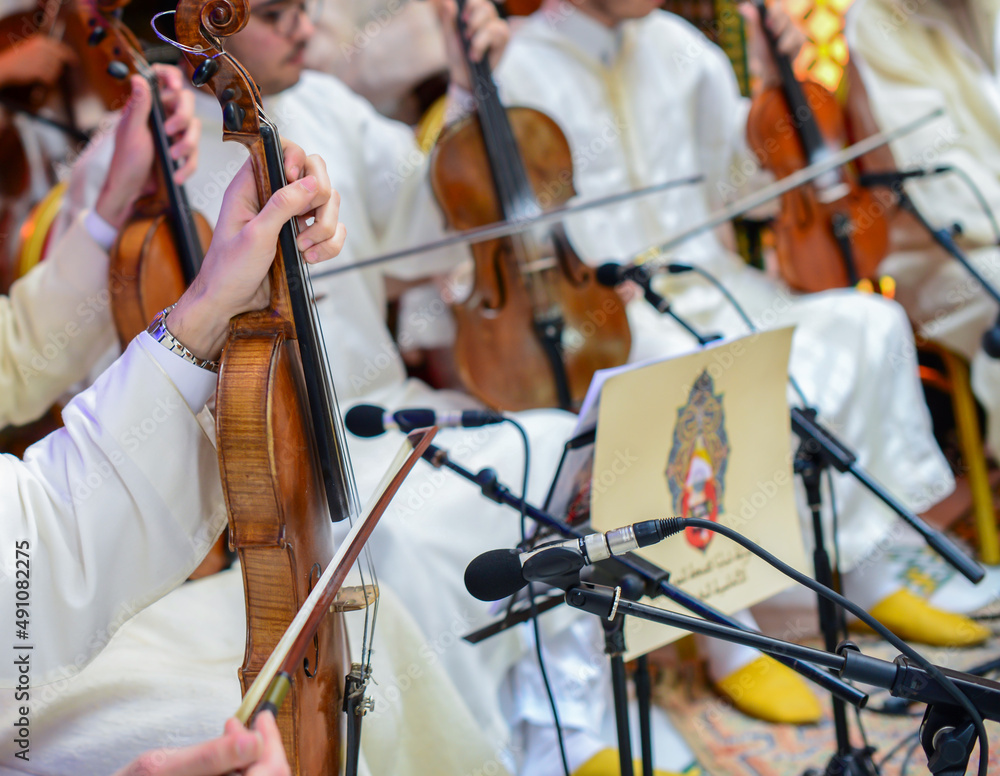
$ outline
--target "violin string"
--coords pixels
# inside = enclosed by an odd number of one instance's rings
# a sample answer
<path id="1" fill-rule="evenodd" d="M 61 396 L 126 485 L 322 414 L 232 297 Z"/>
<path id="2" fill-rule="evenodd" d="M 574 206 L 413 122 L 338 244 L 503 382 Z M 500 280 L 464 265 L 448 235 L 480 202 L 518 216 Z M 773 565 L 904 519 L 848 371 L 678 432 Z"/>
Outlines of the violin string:
<path id="1" fill-rule="evenodd" d="M 334 434 L 340 446 L 341 461 L 344 468 L 345 482 L 350 490 L 348 524 L 352 526 L 360 516 L 356 483 L 350 451 L 345 441 L 346 437 L 329 360 L 329 353 L 325 339 L 325 333 L 315 305 L 316 296 L 308 266 L 300 251 L 296 249 L 294 257 L 286 257 L 296 262 L 307 293 L 310 324 L 315 334 L 315 339 L 320 349 L 319 362 L 322 378 L 328 392 L 332 416 L 329 420 L 334 425 Z M 366 567 L 372 586 L 377 587 L 377 577 L 370 549 L 366 544 L 363 549 L 365 563 L 356 562 L 357 569 L 366 605 L 365 610 L 360 664 L 370 667 L 371 649 L 378 607 L 378 597 L 370 601 L 368 580 L 366 576 Z M 268 124 L 274 138 L 279 138 L 277 127 L 259 103 L 257 107 L 261 124 Z M 297 221 L 293 219 L 290 224 L 294 237 L 298 237 Z M 282 164 L 282 185 L 287 185 Z"/>
<path id="2" fill-rule="evenodd" d="M 162 41 L 183 52 L 198 55 L 207 55 L 208 52 L 218 49 L 217 53 L 210 57 L 205 58 L 212 59 L 225 54 L 224 48 L 221 44 L 221 41 L 213 40 L 214 46 L 197 48 L 188 46 L 168 37 L 159 30 L 157 26 L 157 20 L 163 16 L 176 14 L 176 10 L 167 10 L 156 13 L 150 21 L 150 25 L 155 35 Z"/>
<path id="3" fill-rule="evenodd" d="M 308 307 L 312 324 L 321 352 L 320 363 L 324 379 L 330 393 L 335 437 L 340 441 L 346 481 L 352 491 L 350 495 L 351 509 L 347 522 L 352 526 L 359 510 L 357 488 L 349 447 L 344 441 L 346 437 L 329 361 L 329 353 L 325 338 L 325 332 L 315 304 L 316 297 L 311 275 L 300 252 L 296 251 L 295 260 L 299 263 L 300 273 L 304 280 L 309 301 Z M 374 636 L 378 609 L 378 594 L 369 595 L 369 584 L 377 592 L 378 582 L 374 559 L 367 543 L 363 548 L 364 564 L 359 559 L 356 564 L 365 601 L 360 664 L 370 669 Z M 275 137 L 278 137 L 277 128 L 262 108 L 258 111 L 262 121 L 271 125 Z M 293 220 L 292 227 L 297 236 L 297 224 Z"/>
<path id="4" fill-rule="evenodd" d="M 363 631 L 361 663 L 365 668 L 364 675 L 367 675 L 371 668 L 372 652 L 380 598 L 377 574 L 375 569 L 374 558 L 367 542 L 363 551 L 372 579 L 372 584 L 375 591 L 373 596 L 374 600 L 370 602 L 367 588 L 364 589 L 366 608 L 365 630 Z M 368 615 L 369 610 L 371 610 L 370 633 Z"/>
<path id="5" fill-rule="evenodd" d="M 480 124 L 487 150 L 493 149 L 492 155 L 497 162 L 494 172 L 496 178 L 495 185 L 503 219 L 508 220 L 526 217 L 525 205 L 535 200 L 527 183 L 523 164 L 510 125 L 506 112 L 499 100 L 495 83 L 484 62 L 476 63 L 469 61 L 470 72 L 477 85 L 476 94 L 481 117 Z M 537 258 L 539 253 L 533 239 L 531 244 L 536 250 L 528 249 L 528 235 L 517 234 L 511 236 L 509 243 L 534 310 L 540 306 L 540 296 L 533 272 L 525 269 L 531 266 L 531 257 Z"/>

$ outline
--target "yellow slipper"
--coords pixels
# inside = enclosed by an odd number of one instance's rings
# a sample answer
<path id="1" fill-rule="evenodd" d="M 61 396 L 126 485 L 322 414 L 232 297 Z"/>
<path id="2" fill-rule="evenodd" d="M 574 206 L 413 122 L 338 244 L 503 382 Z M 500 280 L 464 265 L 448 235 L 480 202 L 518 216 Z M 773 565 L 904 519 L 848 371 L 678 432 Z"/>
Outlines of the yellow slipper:
<path id="1" fill-rule="evenodd" d="M 748 716 L 768 722 L 791 724 L 808 724 L 818 722 L 823 714 L 820 702 L 810 690 L 805 681 L 796 672 L 765 654 L 716 683 L 716 689 L 740 711 Z"/>
<path id="2" fill-rule="evenodd" d="M 984 642 L 992 635 L 990 630 L 965 616 L 948 612 L 935 608 L 905 587 L 885 598 L 869 610 L 870 614 L 901 639 L 932 646 L 953 647 L 975 646 Z M 860 622 L 853 624 L 860 629 L 870 631 L 866 625 Z"/>
<path id="3" fill-rule="evenodd" d="M 621 776 L 621 771 L 619 759 L 619 750 L 610 748 L 600 751 L 573 772 L 572 776 Z M 681 774 L 660 770 L 653 770 L 654 776 L 700 776 L 700 768 L 694 767 Z M 634 765 L 635 773 L 642 773 L 641 761 L 636 761 Z"/>

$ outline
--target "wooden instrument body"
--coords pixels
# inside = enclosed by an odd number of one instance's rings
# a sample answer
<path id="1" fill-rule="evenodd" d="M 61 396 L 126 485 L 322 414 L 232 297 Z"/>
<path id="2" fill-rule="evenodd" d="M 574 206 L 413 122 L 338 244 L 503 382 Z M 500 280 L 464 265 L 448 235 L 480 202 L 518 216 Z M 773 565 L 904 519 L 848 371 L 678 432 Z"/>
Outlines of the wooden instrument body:
<path id="1" fill-rule="evenodd" d="M 779 269 L 786 282 L 797 290 L 812 292 L 852 285 L 838 246 L 832 223 L 836 214 L 846 215 L 854 228 L 849 238 L 859 278 L 876 277 L 878 265 L 888 252 L 888 223 L 882 215 L 883 208 L 873 195 L 842 171 L 840 176 L 846 193 L 832 201 L 823 202 L 814 185 L 806 185 L 783 196 L 780 214 L 773 225 Z M 796 127 L 795 117 L 781 88 L 766 90 L 754 100 L 748 119 L 747 140 L 764 167 L 772 171 L 777 178 L 783 178 L 808 165 L 810 160 Z M 807 81 L 800 84 L 824 141 L 831 148 L 842 148 L 848 144 L 843 114 L 834 95 L 818 83 Z"/>
<path id="2" fill-rule="evenodd" d="M 127 74 L 140 74 L 149 81 L 153 96 L 150 120 L 157 176 L 156 190 L 138 202 L 130 218 L 122 228 L 110 254 L 109 277 L 112 315 L 122 348 L 144 329 L 158 312 L 177 301 L 198 272 L 203 255 L 211 240 L 212 230 L 206 219 L 188 206 L 183 190 L 173 179 L 174 163 L 169 151 L 170 142 L 164 129 L 165 115 L 158 93 L 153 72 L 145 60 L 140 42 L 116 15 L 129 0 L 96 0 L 96 6 L 88 20 L 88 26 L 103 33 L 94 36 L 91 48 L 94 57 L 112 64 L 122 83 L 128 85 Z"/>
<path id="3" fill-rule="evenodd" d="M 537 311 L 551 304 L 561 312 L 564 329 L 563 362 L 573 406 L 581 404 L 595 370 L 621 365 L 627 360 L 631 339 L 623 303 L 616 291 L 597 284 L 593 271 L 578 258 L 561 227 L 543 227 L 543 234 L 528 233 L 472 245 L 476 277 L 470 297 L 454 306 L 457 328 L 455 355 L 457 368 L 468 390 L 489 406 L 509 411 L 560 405 L 549 358 L 535 331 Z M 461 230 L 510 218 L 492 183 L 491 165 L 478 114 L 447 128 L 432 153 L 431 185 L 451 227 Z M 548 208 L 561 205 L 575 194 L 572 179 L 572 155 L 566 138 L 552 119 L 536 110 L 515 107 L 505 111 L 518 148 L 531 150 L 521 156 L 534 196 Z"/>
<path id="4" fill-rule="evenodd" d="M 231 542 L 239 554 L 246 596 L 247 638 L 244 661 L 238 673 L 244 694 L 334 554 L 329 515 L 322 486 L 315 465 L 315 442 L 309 421 L 303 413 L 305 390 L 296 341 L 287 337 L 290 332 L 286 320 L 253 313 L 234 320 L 223 360 L 216 400 L 216 421 L 219 461 L 228 511 Z M 291 692 L 277 718 L 293 774 L 339 774 L 344 718 L 341 709 L 344 681 L 349 669 L 347 643 L 341 615 L 327 615 L 305 661 L 293 678 Z"/>
<path id="5" fill-rule="evenodd" d="M 138 215 L 124 225 L 112 250 L 109 268 L 109 285 L 112 295 L 111 311 L 122 348 L 145 329 L 156 314 L 179 299 L 188 286 L 179 259 L 169 213 L 161 208 L 159 212 L 149 215 Z M 204 251 L 211 242 L 212 229 L 204 217 L 196 211 L 193 215 L 200 245 Z"/>
<path id="6" fill-rule="evenodd" d="M 296 247 L 295 221 L 284 224 L 268 278 L 271 296 L 268 308 L 235 317 L 221 358 L 216 403 L 217 446 L 228 511 L 231 543 L 241 559 L 247 615 L 247 642 L 240 678 L 245 692 L 334 555 L 331 521 L 344 519 L 356 504 L 352 475 L 316 321 L 302 258 Z M 219 50 L 220 40 L 241 30 L 250 16 L 246 0 L 180 0 L 175 19 L 178 40 L 190 49 L 187 55 L 198 81 L 210 87 L 223 106 L 224 140 L 242 143 L 250 153 L 259 202 L 264 203 L 285 183 L 282 151 L 276 129 L 259 109 L 261 99 L 254 80 L 236 60 Z M 300 776 L 334 776 L 342 771 L 342 707 L 348 656 L 341 613 L 328 613 L 302 665 L 294 672 L 291 694 L 280 707 L 277 719 L 292 772 Z M 208 58 L 190 51 L 209 52 Z"/>

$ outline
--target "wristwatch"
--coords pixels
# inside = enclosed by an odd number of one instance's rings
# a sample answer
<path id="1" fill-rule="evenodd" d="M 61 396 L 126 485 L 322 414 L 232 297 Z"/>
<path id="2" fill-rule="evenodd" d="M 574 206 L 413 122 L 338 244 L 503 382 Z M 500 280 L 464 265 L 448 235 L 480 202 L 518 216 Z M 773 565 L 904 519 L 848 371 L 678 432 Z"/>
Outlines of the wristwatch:
<path id="1" fill-rule="evenodd" d="M 218 373 L 219 369 L 219 362 L 206 359 L 199 359 L 168 331 L 166 324 L 166 317 L 176 305 L 172 305 L 157 313 L 149 325 L 147 331 L 155 341 L 159 343 L 171 352 L 185 360 L 199 367 Z"/>

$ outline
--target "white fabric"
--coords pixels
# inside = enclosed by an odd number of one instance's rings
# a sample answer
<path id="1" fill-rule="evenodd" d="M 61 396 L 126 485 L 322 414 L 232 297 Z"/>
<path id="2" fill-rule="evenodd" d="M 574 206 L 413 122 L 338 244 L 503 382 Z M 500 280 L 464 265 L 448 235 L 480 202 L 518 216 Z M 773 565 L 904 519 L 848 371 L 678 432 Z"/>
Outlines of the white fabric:
<path id="1" fill-rule="evenodd" d="M 854 60 L 863 79 L 875 120 L 884 131 L 893 129 L 941 107 L 944 117 L 893 143 L 891 149 L 899 168 L 944 164 L 960 168 L 980 190 L 993 214 L 1000 213 L 1000 138 L 996 132 L 1000 116 L 1000 82 L 996 71 L 968 36 L 968 30 L 956 23 L 955 10 L 965 4 L 928 0 L 914 8 L 895 0 L 859 0 L 849 17 L 848 34 Z M 997 305 L 958 263 L 933 244 L 916 223 L 902 223 L 893 230 L 894 250 L 879 269 L 897 279 L 898 297 L 925 336 L 946 345 L 972 361 L 972 388 L 988 412 L 987 442 L 994 453 L 1000 452 L 1000 363 L 986 356 L 979 345 L 982 334 L 997 319 Z M 994 287 L 1000 279 L 1000 253 L 991 224 L 971 189 L 962 178 L 953 174 L 910 182 L 906 188 L 920 210 L 937 228 L 961 224 L 960 246 Z M 983 34 L 997 46 L 997 0 L 978 0 L 970 5 L 980 20 Z"/>
<path id="2" fill-rule="evenodd" d="M 78 218 L 49 250 L 49 257 L 12 285 L 9 297 L 0 297 L 0 426 L 26 423 L 39 417 L 75 382 L 81 379 L 114 339 L 109 308 L 110 298 L 107 288 L 108 255 L 94 242 Z"/>
<path id="3" fill-rule="evenodd" d="M 200 412 L 214 393 L 217 383 L 217 373 L 199 367 L 181 358 L 156 341 L 144 330 L 138 336 L 146 349 L 165 372 L 192 412 Z"/>
<path id="4" fill-rule="evenodd" d="M 40 683 L 76 672 L 98 652 L 125 620 L 182 582 L 199 563 L 223 528 L 225 515 L 214 447 L 202 427 L 150 353 L 136 340 L 95 385 L 72 400 L 63 411 L 64 426 L 28 449 L 22 462 L 12 456 L 0 457 L 0 544 L 5 550 L 0 562 L 0 615 L 14 637 L 17 558 L 15 544 L 27 541 L 30 558 L 30 604 L 31 682 Z M 0 669 L 0 684 L 10 687 L 18 682 L 18 671 L 10 659 Z M 13 703 L 12 694 L 5 694 L 3 704 Z"/>
<path id="5" fill-rule="evenodd" d="M 576 191 L 586 199 L 697 173 L 705 175 L 705 183 L 568 219 L 568 231 L 578 252 L 590 263 L 626 258 L 703 219 L 718 203 L 754 179 L 756 168 L 748 161 L 744 133 L 747 104 L 739 95 L 733 73 L 722 52 L 684 20 L 662 11 L 620 25 L 621 44 L 608 67 L 586 49 L 586 41 L 601 40 L 600 25 L 567 4 L 549 3 L 516 32 L 497 74 L 507 104 L 534 106 L 550 114 L 566 133 L 574 153 Z M 758 327 L 797 324 L 790 368 L 808 396 L 821 409 L 822 419 L 858 453 L 859 463 L 911 507 L 922 511 L 952 490 L 953 478 L 931 435 L 930 422 L 917 377 L 912 338 L 903 310 L 892 303 L 842 290 L 796 299 L 784 288 L 725 251 L 715 234 L 705 233 L 677 248 L 675 259 L 696 264 L 717 275 L 747 309 Z M 889 539 L 896 519 L 848 476 L 835 476 L 835 496 L 841 519 L 840 546 L 843 568 L 851 568 L 878 542 Z M 719 292 L 695 275 L 665 277 L 660 289 L 673 303 L 674 310 L 700 330 L 734 336 L 747 330 Z M 634 343 L 631 360 L 691 349 L 691 340 L 675 324 L 639 301 L 628 305 Z"/>
<path id="6" fill-rule="evenodd" d="M 95 210 L 90 210 L 84 217 L 84 226 L 87 232 L 96 244 L 105 252 L 110 251 L 118 235 L 118 231 L 100 216 Z"/>

